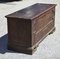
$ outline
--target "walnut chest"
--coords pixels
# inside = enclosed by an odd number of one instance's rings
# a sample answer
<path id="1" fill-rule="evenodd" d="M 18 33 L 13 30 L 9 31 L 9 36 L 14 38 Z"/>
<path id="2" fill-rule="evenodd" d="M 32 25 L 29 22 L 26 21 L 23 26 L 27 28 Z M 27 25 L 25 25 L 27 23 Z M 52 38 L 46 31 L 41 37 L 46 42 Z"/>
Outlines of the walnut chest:
<path id="1" fill-rule="evenodd" d="M 33 52 L 35 52 L 40 42 L 48 35 L 54 32 L 55 28 L 55 6 L 57 5 L 53 4 L 43 4 L 37 3 L 33 5 L 23 9 L 15 12 L 6 16 L 7 17 L 8 29 L 8 49 L 20 52 L 22 53 L 33 54 Z"/>

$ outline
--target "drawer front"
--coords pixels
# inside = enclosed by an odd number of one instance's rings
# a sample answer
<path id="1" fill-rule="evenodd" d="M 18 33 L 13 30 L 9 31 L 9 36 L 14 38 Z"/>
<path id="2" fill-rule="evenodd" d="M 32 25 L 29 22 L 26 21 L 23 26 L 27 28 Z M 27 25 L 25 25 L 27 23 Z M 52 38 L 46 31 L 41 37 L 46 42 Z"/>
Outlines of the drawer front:
<path id="1" fill-rule="evenodd" d="M 37 17 L 37 18 L 32 21 L 32 32 L 35 31 L 37 32 L 39 30 L 43 27 L 50 21 L 52 20 L 51 17 L 52 19 L 55 15 L 55 11 L 53 7 L 52 9 L 46 12 L 42 15 Z"/>
<path id="2" fill-rule="evenodd" d="M 54 26 L 55 16 L 55 7 L 53 8 L 42 15 L 32 20 L 32 45 L 34 45 L 38 40 L 39 42 L 39 38 L 41 38 L 43 34 L 37 33 L 39 34 L 35 34 L 35 33 L 40 31 L 40 29 L 45 28 L 43 27 L 49 23 L 49 22 L 53 20 L 52 24 L 48 26 L 52 26 L 53 27 Z M 50 28 L 49 27 L 49 29 L 50 29 Z M 42 31 L 41 30 L 41 32 L 42 32 Z M 45 32 L 45 34 L 46 34 L 46 33 Z M 37 35 L 37 36 L 36 37 L 36 35 Z"/>
<path id="3" fill-rule="evenodd" d="M 35 44 L 43 38 L 54 26 L 54 21 L 53 20 L 48 23 L 48 24 L 38 31 L 33 33 L 34 36 L 33 37 L 34 40 L 33 45 Z"/>

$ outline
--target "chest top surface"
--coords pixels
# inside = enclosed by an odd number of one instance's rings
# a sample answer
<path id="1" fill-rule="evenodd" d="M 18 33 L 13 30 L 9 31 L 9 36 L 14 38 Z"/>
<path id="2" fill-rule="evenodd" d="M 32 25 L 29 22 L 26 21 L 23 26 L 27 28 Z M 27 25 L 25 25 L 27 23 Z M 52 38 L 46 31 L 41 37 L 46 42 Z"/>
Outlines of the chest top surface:
<path id="1" fill-rule="evenodd" d="M 23 9 L 15 12 L 6 16 L 8 18 L 15 18 L 28 19 L 32 19 L 37 16 L 38 16 L 38 13 L 40 15 L 45 12 L 47 11 L 55 6 L 55 4 L 43 4 L 37 3 L 33 5 Z"/>

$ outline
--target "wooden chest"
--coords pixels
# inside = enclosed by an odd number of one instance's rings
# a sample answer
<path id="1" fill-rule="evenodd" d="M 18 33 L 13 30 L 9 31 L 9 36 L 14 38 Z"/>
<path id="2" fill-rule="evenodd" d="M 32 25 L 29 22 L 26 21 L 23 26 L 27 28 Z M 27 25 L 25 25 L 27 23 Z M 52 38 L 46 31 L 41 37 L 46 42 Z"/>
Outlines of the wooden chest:
<path id="1" fill-rule="evenodd" d="M 55 28 L 55 6 L 57 5 L 53 4 L 43 4 L 37 3 L 33 5 L 23 9 L 15 12 L 6 16 L 7 17 L 8 27 L 8 49 L 20 52 L 31 54 L 33 54 L 34 50 L 35 52 L 40 42 L 48 35 L 54 32 Z"/>

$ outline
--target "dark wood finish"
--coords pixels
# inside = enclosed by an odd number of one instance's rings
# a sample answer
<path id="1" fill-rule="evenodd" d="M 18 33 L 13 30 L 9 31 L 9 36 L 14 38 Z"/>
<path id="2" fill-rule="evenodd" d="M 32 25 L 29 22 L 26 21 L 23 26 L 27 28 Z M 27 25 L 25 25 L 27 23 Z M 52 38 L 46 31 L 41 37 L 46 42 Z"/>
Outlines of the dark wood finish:
<path id="1" fill-rule="evenodd" d="M 43 4 L 37 3 L 33 5 L 23 9 L 15 12 L 6 16 L 7 17 L 8 27 L 8 49 L 14 50 L 19 52 L 23 52 L 25 53 L 32 54 L 35 50 L 36 52 L 36 49 L 41 41 L 48 35 L 52 33 L 53 33 L 53 32 L 55 29 L 55 6 L 57 5 L 53 4 Z"/>

